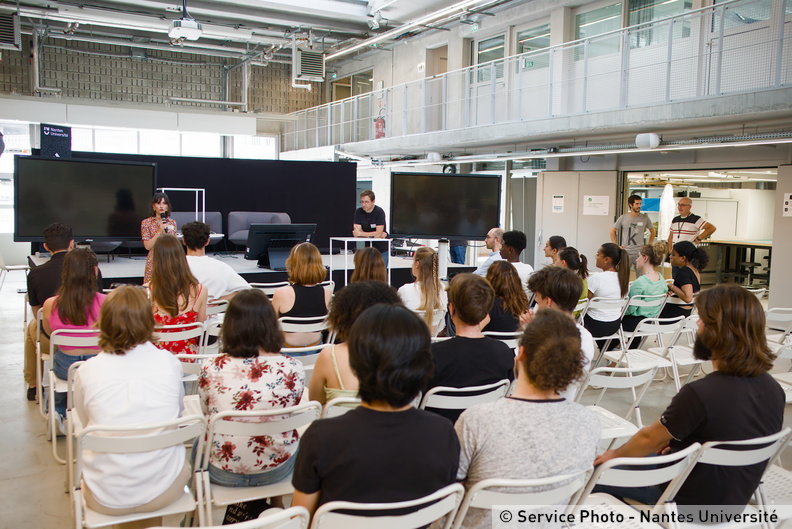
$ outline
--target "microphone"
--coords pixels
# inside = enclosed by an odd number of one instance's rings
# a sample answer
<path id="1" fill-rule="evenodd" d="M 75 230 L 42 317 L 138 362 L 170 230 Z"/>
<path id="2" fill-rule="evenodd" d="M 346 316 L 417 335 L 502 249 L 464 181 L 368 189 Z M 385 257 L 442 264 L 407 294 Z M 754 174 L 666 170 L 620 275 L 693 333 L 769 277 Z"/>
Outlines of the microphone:
<path id="1" fill-rule="evenodd" d="M 168 216 L 167 212 L 164 212 L 160 214 L 160 216 L 162 221 L 163 221 L 164 223 Z"/>

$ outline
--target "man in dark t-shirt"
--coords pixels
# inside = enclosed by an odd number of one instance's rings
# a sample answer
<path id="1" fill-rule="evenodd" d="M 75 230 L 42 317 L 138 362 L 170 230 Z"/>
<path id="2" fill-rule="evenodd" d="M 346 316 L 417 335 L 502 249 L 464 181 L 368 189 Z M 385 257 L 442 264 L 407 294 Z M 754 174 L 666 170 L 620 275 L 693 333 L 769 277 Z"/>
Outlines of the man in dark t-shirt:
<path id="1" fill-rule="evenodd" d="M 627 443 L 615 450 L 609 450 L 595 460 L 597 465 L 615 457 L 642 457 L 661 451 L 677 452 L 696 442 L 748 440 L 777 433 L 782 428 L 785 400 L 784 391 L 768 372 L 772 367 L 772 358 L 764 338 L 764 311 L 757 298 L 739 285 L 719 285 L 712 289 L 701 292 L 696 302 L 699 313 L 699 329 L 694 347 L 694 355 L 701 360 L 712 360 L 715 371 L 703 378 L 683 386 L 659 420 L 635 434 Z M 742 510 L 759 484 L 765 464 L 729 467 L 704 464 L 697 464 L 681 487 L 674 500 L 684 512 L 683 506 L 735 506 Z M 597 487 L 594 492 L 607 492 L 620 497 L 636 499 L 645 503 L 655 503 L 665 487 L 622 488 L 610 487 L 606 490 Z"/>
<path id="2" fill-rule="evenodd" d="M 386 225 L 386 218 L 384 210 L 375 204 L 375 196 L 372 190 L 364 190 L 360 195 L 360 201 L 361 207 L 356 209 L 353 220 L 353 236 L 363 238 L 387 238 Z M 383 257 L 387 260 L 388 243 L 379 242 L 371 245 L 383 253 Z"/>
<path id="3" fill-rule="evenodd" d="M 495 292 L 485 278 L 473 274 L 459 274 L 452 279 L 449 292 L 449 312 L 456 327 L 456 336 L 452 339 L 432 344 L 432 351 L 436 370 L 435 375 L 428 388 L 442 386 L 459 388 L 484 385 L 497 382 L 503 379 L 513 380 L 515 355 L 512 349 L 502 342 L 485 336 L 481 333 L 482 323 L 487 318 L 494 302 Z M 463 410 L 446 410 L 426 408 L 455 422 Z"/>

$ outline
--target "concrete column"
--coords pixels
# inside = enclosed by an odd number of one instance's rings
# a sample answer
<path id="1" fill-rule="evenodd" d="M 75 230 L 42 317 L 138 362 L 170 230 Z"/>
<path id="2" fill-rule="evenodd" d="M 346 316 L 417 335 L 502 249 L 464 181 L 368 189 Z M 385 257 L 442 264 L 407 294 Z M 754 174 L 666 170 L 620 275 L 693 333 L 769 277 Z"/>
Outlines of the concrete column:
<path id="1" fill-rule="evenodd" d="M 768 307 L 792 307 L 792 284 L 786 271 L 792 267 L 792 247 L 789 243 L 789 233 L 792 233 L 792 216 L 783 216 L 782 209 L 785 194 L 792 193 L 792 165 L 781 165 L 778 169 L 773 232 L 773 245 Z"/>

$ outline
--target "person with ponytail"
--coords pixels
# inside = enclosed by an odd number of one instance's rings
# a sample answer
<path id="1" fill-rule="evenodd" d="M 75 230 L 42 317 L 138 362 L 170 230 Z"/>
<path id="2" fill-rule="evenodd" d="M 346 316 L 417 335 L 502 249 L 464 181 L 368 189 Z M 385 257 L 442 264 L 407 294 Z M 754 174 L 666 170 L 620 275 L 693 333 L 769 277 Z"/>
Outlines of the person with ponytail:
<path id="1" fill-rule="evenodd" d="M 667 285 L 664 278 L 654 269 L 663 262 L 666 250 L 666 242 L 657 240 L 654 244 L 642 246 L 636 259 L 636 268 L 641 271 L 641 275 L 634 281 L 629 290 L 629 297 L 638 296 L 657 296 L 667 293 Z M 622 327 L 624 331 L 633 331 L 644 318 L 656 318 L 660 313 L 660 307 L 641 307 L 629 306 L 622 320 Z"/>
<path id="2" fill-rule="evenodd" d="M 587 259 L 585 255 L 579 254 L 578 250 L 573 247 L 566 247 L 558 252 L 558 258 L 557 265 L 571 270 L 579 276 L 583 283 L 582 296 L 586 297 L 588 293 L 588 280 L 589 272 L 587 267 L 588 265 Z"/>
<path id="3" fill-rule="evenodd" d="M 583 376 L 585 359 L 581 349 L 580 333 L 569 313 L 546 309 L 538 311 L 526 328 L 520 342 L 516 364 L 517 380 L 514 391 L 509 397 L 471 407 L 462 413 L 455 426 L 461 444 L 460 463 L 457 478 L 468 488 L 488 478 L 514 479 L 528 479 L 576 473 L 588 468 L 593 457 L 597 454 L 600 441 L 600 424 L 595 414 L 583 406 L 561 396 L 565 389 Z M 461 527 L 468 529 L 490 528 L 491 511 L 487 509 L 470 509 Z"/>
<path id="4" fill-rule="evenodd" d="M 629 272 L 629 257 L 627 251 L 612 243 L 604 243 L 595 255 L 596 265 L 603 272 L 592 274 L 588 279 L 588 297 L 617 298 L 623 298 L 628 294 Z M 584 325 L 595 338 L 612 335 L 618 331 L 621 322 L 619 309 L 603 309 L 595 308 L 588 311 L 584 319 Z M 596 343 L 600 349 L 604 346 L 604 341 L 600 340 Z"/>
<path id="5" fill-rule="evenodd" d="M 668 294 L 670 298 L 663 309 L 660 317 L 667 318 L 672 318 L 680 316 L 689 316 L 692 310 L 694 294 L 700 291 L 700 273 L 706 266 L 708 262 L 708 256 L 704 248 L 696 247 L 691 241 L 680 241 L 673 245 L 673 249 L 670 255 L 671 266 L 679 267 L 672 285 L 668 286 Z"/>
<path id="6" fill-rule="evenodd" d="M 433 325 L 433 311 L 437 309 L 446 309 L 448 302 L 448 297 L 439 280 L 438 268 L 439 264 L 437 252 L 430 247 L 420 247 L 415 251 L 412 267 L 412 275 L 416 278 L 415 282 L 406 284 L 398 289 L 398 294 L 405 306 L 412 311 L 424 311 L 423 319 L 434 335 L 445 327 L 445 323 L 442 319 L 436 330 Z"/>

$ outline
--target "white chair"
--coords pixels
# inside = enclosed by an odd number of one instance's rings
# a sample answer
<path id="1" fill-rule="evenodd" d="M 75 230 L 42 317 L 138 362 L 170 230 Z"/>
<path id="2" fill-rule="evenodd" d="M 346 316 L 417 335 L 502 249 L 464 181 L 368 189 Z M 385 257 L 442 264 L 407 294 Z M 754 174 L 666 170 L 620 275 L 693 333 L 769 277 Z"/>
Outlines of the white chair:
<path id="1" fill-rule="evenodd" d="M 593 309 L 599 310 L 616 311 L 620 312 L 618 318 L 619 322 L 623 317 L 629 302 L 629 298 L 617 298 L 595 297 L 590 299 L 580 316 L 578 320 L 582 323 L 586 315 Z M 620 351 L 624 350 L 624 345 L 622 341 L 622 337 L 620 330 L 615 333 L 608 336 L 595 337 L 595 342 L 604 342 L 604 346 L 601 349 L 596 359 L 591 365 L 598 365 L 604 352 L 610 349 L 610 345 L 614 340 L 618 343 Z"/>
<path id="2" fill-rule="evenodd" d="M 643 426 L 640 414 L 639 403 L 652 381 L 657 369 L 656 367 L 617 368 L 602 367 L 593 369 L 586 377 L 585 383 L 581 385 L 575 398 L 575 402 L 580 402 L 588 385 L 601 389 L 599 397 L 594 405 L 588 406 L 600 419 L 602 431 L 600 439 L 614 441 L 619 438 L 632 436 Z M 626 414 L 622 417 L 604 408 L 599 405 L 607 389 L 628 389 L 632 390 L 634 397 Z M 635 413 L 637 425 L 630 421 Z"/>
<path id="3" fill-rule="evenodd" d="M 218 357 L 214 354 L 199 354 L 195 355 L 189 354 L 176 354 L 175 357 L 179 359 L 182 370 L 182 381 L 185 385 L 185 395 L 192 395 L 197 393 L 197 382 L 202 368 L 205 361 Z"/>
<path id="4" fill-rule="evenodd" d="M 59 329 L 52 332 L 50 336 L 50 358 L 54 360 L 55 349 L 60 346 L 84 348 L 91 347 L 98 347 L 99 335 L 99 329 Z M 68 381 L 57 378 L 53 369 L 52 361 L 50 361 L 48 403 L 49 401 L 48 418 L 48 430 L 52 445 L 53 456 L 58 463 L 65 464 L 67 460 L 58 454 L 56 438 L 58 432 L 57 413 L 55 409 L 55 393 L 66 393 L 68 398 Z"/>
<path id="5" fill-rule="evenodd" d="M 573 309 L 573 314 L 578 314 L 577 319 L 577 323 L 582 325 L 583 321 L 583 316 L 585 312 L 589 302 L 589 297 L 584 297 L 579 299 L 577 304 L 574 310 Z"/>
<path id="6" fill-rule="evenodd" d="M 99 513 L 88 508 L 82 493 L 82 475 L 85 452 L 116 453 L 144 453 L 176 446 L 180 446 L 197 439 L 198 449 L 203 449 L 206 418 L 199 415 L 190 415 L 178 419 L 150 424 L 122 426 L 93 425 L 76 431 L 74 435 L 75 451 L 75 467 L 71 490 L 76 527 L 94 528 L 104 527 L 156 517 L 194 512 L 200 505 L 201 492 L 200 472 L 194 472 L 193 481 L 196 491 L 195 495 L 186 486 L 183 495 L 168 507 L 152 512 L 137 513 L 121 516 L 114 516 Z M 200 508 L 198 508 L 200 523 L 204 525 Z"/>
<path id="7" fill-rule="evenodd" d="M 26 276 L 30 269 L 30 265 L 6 265 L 3 257 L 0 252 L 0 291 L 1 291 L 5 281 L 6 277 L 10 272 L 17 271 L 23 271 Z"/>
<path id="8" fill-rule="evenodd" d="M 664 358 L 668 359 L 671 363 L 672 374 L 677 392 L 681 389 L 681 386 L 688 383 L 692 378 L 701 368 L 705 361 L 695 358 L 692 345 L 698 330 L 698 315 L 691 315 L 685 319 L 675 335 L 669 342 L 667 346 L 653 348 L 649 348 L 649 352 L 656 354 Z M 680 380 L 679 367 L 691 368 L 683 384 Z M 688 345 L 683 345 L 680 343 L 683 339 L 687 339 Z"/>
<path id="9" fill-rule="evenodd" d="M 161 325 L 155 326 L 154 333 L 154 342 L 157 347 L 164 349 L 164 345 L 168 343 L 186 340 L 195 340 L 196 344 L 200 345 L 204 331 L 204 327 L 203 323 L 197 322 L 192 323 L 167 325 Z"/>
<path id="10" fill-rule="evenodd" d="M 702 447 L 696 464 L 703 464 L 730 467 L 742 467 L 761 464 L 765 464 L 767 470 L 787 440 L 791 430 L 789 427 L 779 432 L 768 436 L 745 440 L 735 441 L 718 441 L 705 443 Z M 710 528 L 714 526 L 706 524 L 682 522 L 677 524 L 678 528 L 691 528 L 695 527 Z M 754 495 L 758 503 L 758 508 L 764 511 L 764 501 L 761 491 Z M 734 529 L 740 527 L 754 527 L 757 523 L 735 523 L 727 526 Z M 758 514 L 756 508 L 746 504 L 743 514 Z"/>
<path id="11" fill-rule="evenodd" d="M 484 335 L 503 342 L 516 353 L 522 333 L 521 329 L 513 332 L 493 331 L 483 331 Z"/>
<path id="12" fill-rule="evenodd" d="M 651 509 L 651 514 L 667 514 L 675 510 L 673 501 L 676 494 L 695 464 L 701 448 L 700 443 L 694 443 L 688 447 L 672 454 L 654 457 L 627 457 L 610 459 L 597 467 L 586 485 L 575 506 L 574 511 L 577 515 L 582 510 L 590 510 L 608 520 L 608 515 L 622 515 L 623 520 L 638 519 L 638 510 L 606 493 L 590 493 L 596 484 L 617 487 L 643 487 L 668 484 L 658 501 Z M 659 523 L 627 523 L 623 527 L 663 528 Z M 592 527 L 610 527 L 606 524 L 591 524 Z"/>
<path id="13" fill-rule="evenodd" d="M 220 338 L 220 334 L 222 326 L 222 322 L 218 321 L 205 322 L 204 329 L 200 343 L 199 353 L 204 355 L 219 354 L 222 346 L 222 342 Z M 211 344 L 210 342 L 213 337 L 214 340 Z"/>
<path id="14" fill-rule="evenodd" d="M 474 405 L 494 401 L 506 395 L 510 385 L 510 380 L 504 379 L 497 382 L 485 385 L 458 388 L 439 386 L 429 389 L 423 396 L 420 402 L 419 409 L 429 408 L 451 410 L 464 410 Z"/>
<path id="15" fill-rule="evenodd" d="M 310 518 L 308 511 L 303 507 L 291 507 L 285 510 L 276 508 L 268 509 L 261 514 L 257 519 L 231 524 L 219 526 L 202 526 L 206 529 L 307 529 Z M 158 527 L 150 529 L 171 529 L 173 528 Z"/>
<path id="16" fill-rule="evenodd" d="M 776 455 L 770 459 L 767 469 L 764 474 L 755 495 L 756 504 L 765 511 L 772 509 L 776 506 L 787 506 L 787 509 L 778 509 L 779 521 L 792 517 L 792 511 L 788 508 L 792 503 L 792 472 L 775 463 L 792 440 L 792 430 L 788 427 L 787 437 L 781 441 Z M 775 525 L 771 523 L 771 528 Z"/>
<path id="17" fill-rule="evenodd" d="M 586 484 L 588 476 L 592 469 L 588 468 L 578 473 L 532 479 L 486 479 L 476 483 L 467 490 L 453 523 L 452 529 L 460 529 L 470 508 L 485 509 L 490 510 L 496 505 L 519 505 L 522 510 L 529 511 L 540 509 L 544 507 L 565 506 L 564 512 L 570 511 L 573 501 Z"/>
<path id="18" fill-rule="evenodd" d="M 333 501 L 320 506 L 313 517 L 311 529 L 370 529 L 374 526 L 378 529 L 415 529 L 426 526 L 444 517 L 443 529 L 450 529 L 464 494 L 464 489 L 461 484 L 455 483 L 422 498 L 407 501 L 388 503 L 359 503 L 343 501 Z M 405 514 L 393 514 L 371 517 L 377 511 L 391 511 L 402 509 L 412 511 Z M 353 513 L 361 511 L 360 515 Z"/>
<path id="19" fill-rule="evenodd" d="M 280 353 L 300 361 L 303 365 L 305 373 L 305 379 L 304 383 L 307 388 L 311 378 L 321 350 L 329 345 L 326 342 L 314 345 L 301 347 L 281 347 Z M 331 344 L 334 340 L 334 335 L 332 333 L 328 341 Z"/>
<path id="20" fill-rule="evenodd" d="M 260 283 L 254 282 L 248 284 L 253 288 L 258 289 L 262 291 L 271 299 L 277 289 L 290 285 L 289 281 L 280 281 L 282 282 Z"/>
<path id="21" fill-rule="evenodd" d="M 792 308 L 772 308 L 765 311 L 766 321 L 767 338 L 768 344 L 774 352 L 780 349 L 781 347 L 789 342 L 789 338 L 792 333 Z"/>
<path id="22" fill-rule="evenodd" d="M 661 294 L 657 295 L 636 295 L 628 298 L 628 304 L 625 310 L 625 313 L 631 308 L 654 309 L 658 315 L 662 312 L 662 309 L 668 300 L 668 296 L 665 294 Z"/>
<path id="23" fill-rule="evenodd" d="M 220 299 L 215 300 L 211 300 L 207 303 L 206 308 L 206 316 L 209 317 L 218 315 L 225 312 L 227 309 L 229 302 L 228 300 Z"/>
<path id="24" fill-rule="evenodd" d="M 43 310 L 39 310 L 38 314 L 36 315 L 37 325 L 35 346 L 36 348 L 36 399 L 38 403 L 39 412 L 42 417 L 46 419 L 46 408 L 44 402 L 43 371 L 49 371 L 49 363 L 51 360 L 49 350 L 43 351 L 41 345 Z"/>
<path id="25" fill-rule="evenodd" d="M 747 291 L 755 295 L 759 300 L 763 299 L 765 295 L 767 292 L 767 288 L 747 288 Z"/>
<path id="26" fill-rule="evenodd" d="M 283 316 L 279 318 L 279 322 L 284 333 L 311 333 L 325 331 L 328 327 L 327 316 L 299 317 Z"/>
<path id="27" fill-rule="evenodd" d="M 619 365 L 627 367 L 634 367 L 655 366 L 659 368 L 673 367 L 671 363 L 666 357 L 668 348 L 673 341 L 673 337 L 667 346 L 663 338 L 663 334 L 672 334 L 675 339 L 682 327 L 685 318 L 680 316 L 675 318 L 647 318 L 641 321 L 631 333 L 623 333 L 623 339 L 627 348 L 623 351 L 608 351 L 604 353 L 604 358 Z M 655 338 L 660 347 L 660 353 L 640 348 L 629 348 L 629 344 L 635 340 L 640 339 L 642 347 L 648 338 Z"/>
<path id="28" fill-rule="evenodd" d="M 441 329 L 440 324 L 444 322 L 446 313 L 445 309 L 440 308 L 433 310 L 432 315 L 432 326 L 430 330 L 432 335 L 432 336 L 436 336 Z M 413 311 L 423 320 L 426 312 L 427 311 L 418 309 Z"/>
<path id="29" fill-rule="evenodd" d="M 321 419 L 337 417 L 342 415 L 360 405 L 362 401 L 360 398 L 346 397 L 338 397 L 325 403 L 322 410 Z"/>
<path id="30" fill-rule="evenodd" d="M 787 404 L 792 403 L 792 365 L 788 372 L 782 373 L 772 374 L 772 376 L 781 386 L 785 393 L 785 401 Z M 776 353 L 776 357 L 775 361 L 782 360 L 792 360 L 792 344 L 787 344 L 780 348 Z"/>
<path id="31" fill-rule="evenodd" d="M 203 482 L 205 516 L 207 520 L 212 520 L 212 508 L 259 499 L 280 496 L 293 493 L 294 489 L 291 484 L 291 475 L 276 484 L 252 487 L 226 487 L 210 483 L 209 474 L 210 455 L 215 435 L 229 435 L 249 437 L 264 436 L 273 436 L 305 427 L 320 417 L 322 406 L 319 402 L 311 401 L 304 404 L 286 408 L 257 411 L 227 411 L 216 413 L 209 422 L 209 428 L 201 465 L 201 478 Z M 246 421 L 232 420 L 227 419 L 243 419 Z M 256 419 L 261 422 L 249 422 Z"/>

